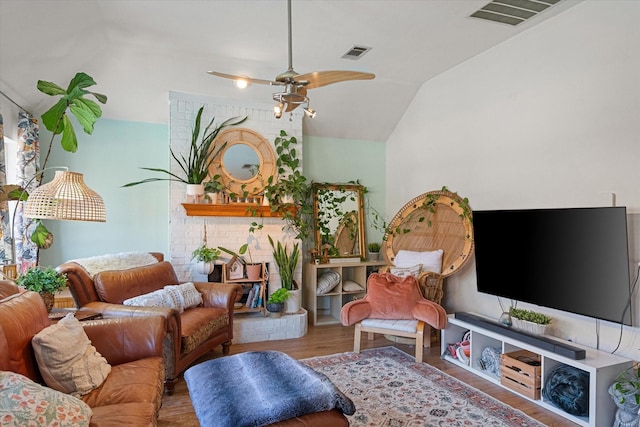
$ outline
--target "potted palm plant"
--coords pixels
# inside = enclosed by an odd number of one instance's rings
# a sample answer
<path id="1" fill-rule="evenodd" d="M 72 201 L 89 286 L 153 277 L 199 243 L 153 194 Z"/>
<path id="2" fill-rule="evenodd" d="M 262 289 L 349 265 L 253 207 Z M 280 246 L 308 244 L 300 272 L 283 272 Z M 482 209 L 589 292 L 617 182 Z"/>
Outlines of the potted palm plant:
<path id="1" fill-rule="evenodd" d="M 27 290 L 39 293 L 43 300 L 49 312 L 53 309 L 55 294 L 57 293 L 67 285 L 67 279 L 66 274 L 61 274 L 51 267 L 32 267 L 25 273 L 19 276 L 16 280 L 17 285 Z"/>
<path id="2" fill-rule="evenodd" d="M 129 187 L 149 182 L 160 181 L 168 181 L 181 182 L 188 185 L 187 195 L 193 196 L 196 201 L 200 195 L 204 195 L 204 188 L 203 183 L 209 173 L 209 167 L 226 146 L 226 142 L 217 147 L 214 142 L 219 133 L 226 127 L 238 125 L 244 122 L 248 117 L 241 118 L 237 117 L 228 119 L 212 129 L 215 118 L 214 116 L 201 134 L 201 118 L 204 110 L 204 106 L 198 110 L 195 121 L 188 156 L 178 155 L 170 148 L 171 157 L 176 161 L 182 173 L 177 175 L 166 169 L 142 167 L 141 169 L 168 175 L 167 177 L 154 177 L 126 184 L 122 187 Z"/>
<path id="3" fill-rule="evenodd" d="M 286 247 L 279 241 L 275 244 L 271 236 L 267 236 L 273 251 L 274 259 L 281 277 L 281 287 L 287 289 L 290 293 L 285 311 L 290 313 L 299 311 L 300 307 L 300 288 L 294 279 L 294 275 L 300 255 L 299 243 L 297 241 L 293 246 L 291 252 L 288 252 Z"/>

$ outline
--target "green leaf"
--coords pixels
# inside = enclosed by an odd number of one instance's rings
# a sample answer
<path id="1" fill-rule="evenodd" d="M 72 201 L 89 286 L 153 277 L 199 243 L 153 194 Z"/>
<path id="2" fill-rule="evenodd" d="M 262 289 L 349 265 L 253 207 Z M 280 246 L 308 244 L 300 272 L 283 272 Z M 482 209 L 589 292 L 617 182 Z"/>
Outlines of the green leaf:
<path id="1" fill-rule="evenodd" d="M 64 98 L 62 98 L 53 106 L 46 112 L 42 116 L 42 121 L 48 131 L 57 134 L 62 133 L 63 127 L 62 123 L 60 119 L 65 113 L 67 106 L 67 100 Z M 58 129 L 54 132 L 56 125 L 58 125 Z"/>
<path id="2" fill-rule="evenodd" d="M 26 201 L 28 197 L 28 193 L 25 191 L 21 189 L 17 189 L 9 192 L 7 196 L 9 201 L 10 200 L 15 200 Z"/>
<path id="3" fill-rule="evenodd" d="M 54 83 L 40 80 L 38 80 L 37 85 L 37 89 L 46 94 L 51 96 L 60 95 L 65 95 L 66 93 L 63 89 Z"/>
<path id="4" fill-rule="evenodd" d="M 75 132 L 72 125 L 70 120 L 66 114 L 63 117 L 64 130 L 61 141 L 61 144 L 64 150 L 70 152 L 75 153 L 77 150 L 78 144 Z"/>
<path id="5" fill-rule="evenodd" d="M 76 105 L 75 103 L 70 106 L 70 110 L 72 114 L 76 117 L 78 121 L 83 127 L 84 131 L 88 134 L 92 134 L 97 117 L 93 113 L 93 112 L 82 104 Z"/>
<path id="6" fill-rule="evenodd" d="M 94 96 L 100 103 L 105 104 L 107 103 L 107 96 L 99 93 L 91 92 L 86 92 Z"/>
<path id="7" fill-rule="evenodd" d="M 83 108 L 87 109 L 92 112 L 95 117 L 98 118 L 102 116 L 102 111 L 100 106 L 95 102 L 91 100 L 83 98 L 79 98 L 74 100 L 74 104 L 78 105 L 78 106 L 82 105 L 84 107 Z"/>
<path id="8" fill-rule="evenodd" d="M 70 82 L 68 87 L 67 92 L 71 92 L 74 88 L 84 88 L 92 86 L 96 84 L 92 77 L 83 72 L 78 72 Z"/>
<path id="9" fill-rule="evenodd" d="M 39 222 L 35 229 L 31 237 L 31 239 L 37 246 L 41 248 L 41 247 L 45 246 L 46 241 L 50 233 L 48 229 L 41 223 L 43 222 Z"/>

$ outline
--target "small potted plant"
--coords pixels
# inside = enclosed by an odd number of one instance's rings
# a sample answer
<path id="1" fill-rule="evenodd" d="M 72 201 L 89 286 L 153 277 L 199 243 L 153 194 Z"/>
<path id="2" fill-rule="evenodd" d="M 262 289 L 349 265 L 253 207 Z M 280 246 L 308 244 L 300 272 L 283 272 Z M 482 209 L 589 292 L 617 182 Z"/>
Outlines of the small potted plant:
<path id="1" fill-rule="evenodd" d="M 379 253 L 381 248 L 381 244 L 377 242 L 372 242 L 367 245 L 368 253 L 368 257 L 367 257 L 369 261 L 378 261 L 379 259 Z"/>
<path id="2" fill-rule="evenodd" d="M 218 259 L 221 252 L 218 248 L 210 248 L 204 244 L 192 252 L 192 259 L 197 260 L 197 267 L 198 273 L 207 275 L 213 272 L 214 266 L 215 261 Z"/>
<path id="3" fill-rule="evenodd" d="M 514 328 L 540 335 L 548 334 L 551 327 L 551 323 L 552 319 L 548 316 L 534 311 L 522 309 L 518 309 L 512 306 L 509 311 L 512 322 Z"/>
<path id="4" fill-rule="evenodd" d="M 67 285 L 67 278 L 66 274 L 61 274 L 51 267 L 32 267 L 25 273 L 19 276 L 16 280 L 17 285 L 27 290 L 39 293 L 43 300 L 49 312 L 53 309 L 55 294 L 57 293 Z"/>
<path id="5" fill-rule="evenodd" d="M 220 197 L 220 193 L 225 190 L 224 183 L 220 182 L 221 176 L 218 174 L 216 174 L 208 181 L 204 183 L 205 198 L 208 199 L 211 204 L 221 203 Z"/>
<path id="6" fill-rule="evenodd" d="M 267 301 L 266 307 L 268 312 L 273 313 L 281 313 L 284 307 L 284 302 L 288 299 L 289 295 L 289 291 L 285 288 L 281 287 L 270 295 Z"/>

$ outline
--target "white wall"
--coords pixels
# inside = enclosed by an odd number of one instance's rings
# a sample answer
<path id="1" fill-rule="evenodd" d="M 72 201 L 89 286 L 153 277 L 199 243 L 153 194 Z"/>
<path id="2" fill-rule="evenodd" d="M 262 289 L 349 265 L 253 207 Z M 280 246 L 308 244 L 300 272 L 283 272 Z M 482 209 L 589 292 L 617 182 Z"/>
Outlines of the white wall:
<path id="1" fill-rule="evenodd" d="M 446 186 L 469 198 L 472 209 L 489 209 L 601 206 L 611 205 L 611 192 L 616 193 L 618 206 L 626 206 L 630 215 L 632 263 L 640 261 L 640 95 L 640 1 L 587 1 L 507 41 L 424 84 L 387 143 L 387 212 L 392 214 L 417 195 Z M 475 292 L 475 268 L 472 262 L 445 283 L 445 305 L 449 312 L 472 311 L 497 317 L 500 311 L 496 298 Z M 532 307 L 552 315 L 556 320 L 558 336 L 596 347 L 596 322 L 590 319 L 539 307 Z M 620 354 L 640 360 L 640 335 L 636 327 L 625 329 Z M 619 326 L 600 321 L 600 349 L 611 351 L 617 345 Z"/>

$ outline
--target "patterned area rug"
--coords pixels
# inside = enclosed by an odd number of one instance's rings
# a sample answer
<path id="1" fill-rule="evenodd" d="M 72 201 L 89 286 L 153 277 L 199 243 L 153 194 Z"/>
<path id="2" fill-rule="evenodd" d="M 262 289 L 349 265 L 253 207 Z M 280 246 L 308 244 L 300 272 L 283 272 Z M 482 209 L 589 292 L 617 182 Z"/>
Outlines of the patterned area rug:
<path id="1" fill-rule="evenodd" d="M 414 358 L 393 346 L 365 350 L 358 354 L 350 352 L 302 360 L 307 365 L 329 377 L 356 405 L 356 414 L 348 417 L 352 426 L 421 427 L 441 426 L 452 427 L 458 426 L 543 427 L 544 425 L 482 392 L 473 388 L 425 363 L 417 364 Z"/>

